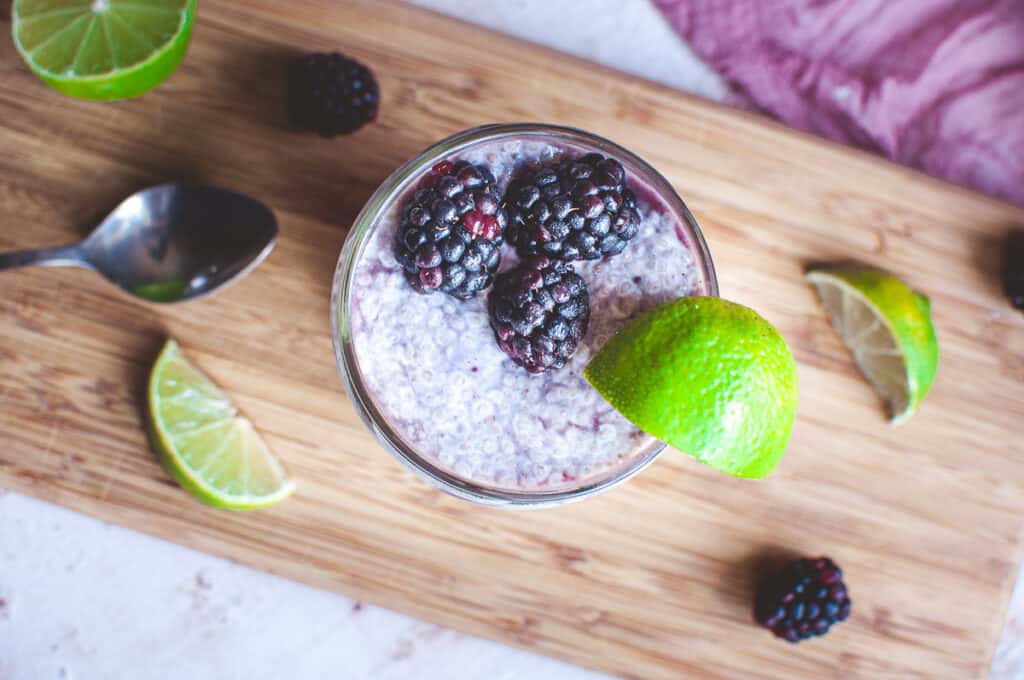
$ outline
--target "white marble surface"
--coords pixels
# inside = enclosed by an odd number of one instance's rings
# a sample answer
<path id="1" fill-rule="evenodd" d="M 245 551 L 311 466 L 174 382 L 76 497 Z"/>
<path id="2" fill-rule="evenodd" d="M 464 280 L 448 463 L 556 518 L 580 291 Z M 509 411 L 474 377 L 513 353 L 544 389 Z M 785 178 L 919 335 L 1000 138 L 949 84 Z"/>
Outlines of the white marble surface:
<path id="1" fill-rule="evenodd" d="M 18 494 L 0 494 L 0 680 L 263 680 L 331 678 L 335 680 L 432 680 L 544 678 L 555 680 L 591 680 L 604 677 L 563 663 L 471 637 L 158 540 Z"/>
<path id="2" fill-rule="evenodd" d="M 539 678 L 550 680 L 598 680 L 605 676 L 448 630 L 173 545 L 17 494 L 0 491 L 0 680 L 167 679 L 266 680 L 310 678 L 452 680 Z M 724 83 L 681 44 L 646 0 L 410 0 L 418 4 L 710 98 L 722 98 Z M 1018 583 L 1004 639 L 991 669 L 994 680 L 1024 677 L 1024 589 Z M 588 20 L 577 17 L 586 8 Z"/>

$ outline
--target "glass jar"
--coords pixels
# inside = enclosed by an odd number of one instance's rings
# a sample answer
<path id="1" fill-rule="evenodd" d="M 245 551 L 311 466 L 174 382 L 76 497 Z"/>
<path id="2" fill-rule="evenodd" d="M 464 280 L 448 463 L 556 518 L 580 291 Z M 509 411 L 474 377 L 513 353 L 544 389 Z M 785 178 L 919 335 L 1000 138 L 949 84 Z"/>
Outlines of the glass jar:
<path id="1" fill-rule="evenodd" d="M 442 464 L 437 456 L 424 455 L 383 411 L 366 381 L 360 363 L 353 334 L 352 313 L 353 294 L 356 268 L 371 236 L 388 215 L 394 216 L 396 203 L 405 201 L 415 190 L 418 181 L 439 162 L 458 158 L 477 149 L 487 149 L 527 140 L 556 148 L 598 153 L 618 159 L 625 168 L 632 186 L 638 185 L 657 199 L 662 212 L 672 219 L 682 247 L 686 247 L 692 256 L 695 285 L 679 294 L 718 296 L 718 287 L 711 257 L 696 221 L 670 183 L 642 159 L 607 139 L 577 129 L 543 124 L 525 123 L 487 125 L 460 132 L 427 148 L 393 172 L 374 193 L 353 224 L 339 258 L 332 287 L 331 322 L 335 356 L 348 393 L 358 414 L 387 451 L 420 477 L 444 491 L 465 500 L 496 506 L 538 507 L 555 505 L 581 499 L 613 487 L 649 465 L 666 446 L 649 435 L 643 435 L 614 463 L 584 477 L 561 484 L 531 488 L 517 488 L 469 479 Z M 417 295 L 410 287 L 407 294 Z"/>

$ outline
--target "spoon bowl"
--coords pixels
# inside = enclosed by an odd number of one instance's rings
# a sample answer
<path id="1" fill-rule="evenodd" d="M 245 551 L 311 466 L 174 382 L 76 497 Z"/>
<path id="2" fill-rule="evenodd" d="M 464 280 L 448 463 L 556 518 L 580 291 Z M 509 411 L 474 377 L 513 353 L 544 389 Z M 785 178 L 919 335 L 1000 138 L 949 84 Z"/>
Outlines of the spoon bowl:
<path id="1" fill-rule="evenodd" d="M 181 184 L 164 184 L 137 192 L 118 205 L 82 243 L 52 249 L 0 254 L 0 270 L 31 265 L 76 266 L 90 268 L 131 294 L 148 302 L 169 303 L 198 298 L 224 286 L 250 271 L 269 254 L 276 242 L 277 222 L 271 210 L 256 200 L 232 191 L 215 187 Z"/>

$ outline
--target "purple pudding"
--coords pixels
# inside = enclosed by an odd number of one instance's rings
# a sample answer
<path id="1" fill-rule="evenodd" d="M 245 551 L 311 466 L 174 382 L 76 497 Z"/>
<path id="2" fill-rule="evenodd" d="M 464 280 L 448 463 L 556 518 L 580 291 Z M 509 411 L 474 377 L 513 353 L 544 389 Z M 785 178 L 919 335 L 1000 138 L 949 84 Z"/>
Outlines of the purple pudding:
<path id="1" fill-rule="evenodd" d="M 541 125 L 491 125 L 468 131 L 435 145 L 401 168 L 377 192 L 354 224 L 336 273 L 333 307 L 335 346 L 342 372 L 358 411 L 385 446 L 402 461 L 446 491 L 481 503 L 535 505 L 568 501 L 607 488 L 651 462 L 663 445 L 618 414 L 583 378 L 583 369 L 608 338 L 641 312 L 681 296 L 718 294 L 712 263 L 696 223 L 667 181 L 633 154 L 601 138 L 577 130 Z M 572 268 L 585 282 L 589 297 L 589 323 L 573 354 L 559 368 L 531 374 L 499 348 L 487 310 L 492 286 L 464 300 L 436 291 L 426 295 L 414 290 L 395 254 L 396 229 L 424 178 L 437 163 L 462 161 L 487 168 L 495 179 L 495 193 L 502 198 L 511 183 L 532 170 L 596 152 L 621 162 L 640 220 L 634 236 L 612 256 L 572 262 Z M 511 243 L 502 244 L 499 274 L 519 265 L 519 256 Z"/>

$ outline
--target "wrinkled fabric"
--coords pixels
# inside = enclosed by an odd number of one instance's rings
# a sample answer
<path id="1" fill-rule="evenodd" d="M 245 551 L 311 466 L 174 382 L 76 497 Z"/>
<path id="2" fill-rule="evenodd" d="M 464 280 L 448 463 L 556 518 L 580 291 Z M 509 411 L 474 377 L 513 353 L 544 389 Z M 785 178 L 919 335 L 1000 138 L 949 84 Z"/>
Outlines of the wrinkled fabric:
<path id="1" fill-rule="evenodd" d="M 723 74 L 733 87 L 732 103 L 763 111 L 792 126 L 876 152 L 929 173 L 1024 206 L 1024 0 L 653 0 L 674 28 L 701 57 Z"/>

